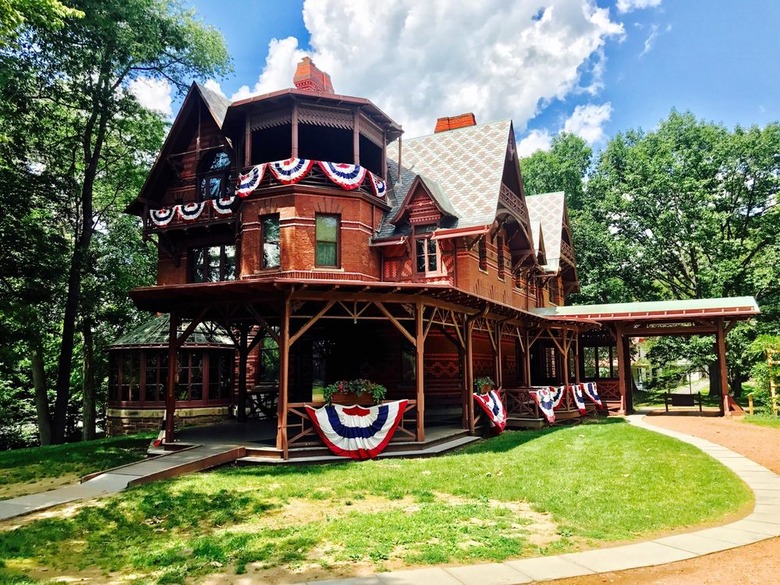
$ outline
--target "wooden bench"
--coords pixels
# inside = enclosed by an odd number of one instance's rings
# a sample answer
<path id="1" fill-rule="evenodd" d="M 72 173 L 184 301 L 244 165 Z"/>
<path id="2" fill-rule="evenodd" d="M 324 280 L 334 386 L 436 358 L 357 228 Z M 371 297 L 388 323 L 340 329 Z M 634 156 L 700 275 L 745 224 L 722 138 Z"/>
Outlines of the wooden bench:
<path id="1" fill-rule="evenodd" d="M 699 411 L 702 412 L 702 400 L 701 393 L 680 394 L 676 393 L 667 393 L 664 395 L 665 409 L 667 413 L 669 410 L 669 406 L 683 406 L 694 407 L 698 402 Z"/>

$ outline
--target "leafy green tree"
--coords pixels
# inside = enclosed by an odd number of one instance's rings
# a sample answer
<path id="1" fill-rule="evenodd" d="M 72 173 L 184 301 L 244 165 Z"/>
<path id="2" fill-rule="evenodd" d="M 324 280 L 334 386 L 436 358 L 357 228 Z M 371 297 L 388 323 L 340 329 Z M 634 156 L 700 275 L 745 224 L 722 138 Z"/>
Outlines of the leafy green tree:
<path id="1" fill-rule="evenodd" d="M 104 228 L 104 208 L 124 205 L 138 184 L 121 184 L 122 165 L 144 166 L 159 143 L 149 149 L 150 124 L 159 130 L 159 121 L 141 108 L 129 89 L 131 81 L 141 78 L 165 79 L 182 89 L 192 77 L 221 75 L 230 65 L 221 35 L 197 21 L 192 12 L 169 0 L 75 0 L 71 5 L 85 15 L 81 19 L 66 13 L 61 27 L 40 27 L 34 20 L 21 25 L 17 38 L 0 54 L 0 97 L 3 101 L 1 122 L 7 143 L 15 143 L 16 167 L 37 170 L 48 179 L 57 178 L 57 188 L 50 193 L 51 205 L 42 207 L 40 213 L 58 220 L 57 231 L 66 243 L 64 272 L 54 279 L 64 292 L 55 296 L 62 317 L 57 322 L 61 333 L 56 370 L 54 410 L 51 416 L 51 442 L 63 442 L 73 379 L 74 356 L 80 327 L 82 336 L 88 338 L 96 322 L 96 304 L 82 295 L 85 281 L 94 276 L 93 236 Z M 27 137 L 20 136 L 20 127 L 30 132 Z M 25 305 L 18 296 L 14 306 Z"/>

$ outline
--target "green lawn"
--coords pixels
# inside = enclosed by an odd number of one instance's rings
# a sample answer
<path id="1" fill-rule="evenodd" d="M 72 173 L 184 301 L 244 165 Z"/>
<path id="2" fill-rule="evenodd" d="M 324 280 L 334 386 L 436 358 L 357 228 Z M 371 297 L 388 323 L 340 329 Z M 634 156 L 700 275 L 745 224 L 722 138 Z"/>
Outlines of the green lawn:
<path id="1" fill-rule="evenodd" d="M 143 459 L 153 434 L 147 433 L 137 435 L 52 446 L 30 448 L 8 451 L 0 451 L 0 499 L 19 496 L 75 482 L 84 475 Z"/>
<path id="2" fill-rule="evenodd" d="M 750 424 L 775 428 L 780 428 L 780 417 L 769 414 L 759 414 L 754 416 L 746 415 L 743 417 L 743 421 Z"/>
<path id="3" fill-rule="evenodd" d="M 691 446 L 613 419 L 578 426 L 531 432 L 509 432 L 448 456 L 430 459 L 388 460 L 301 467 L 232 467 L 135 488 L 84 508 L 69 518 L 46 518 L 0 533 L 0 559 L 5 559 L 0 579 L 79 577 L 81 570 L 117 578 L 136 575 L 135 583 L 176 583 L 201 579 L 206 573 L 250 573 L 261 578 L 266 570 L 282 571 L 292 581 L 306 580 L 310 575 L 346 575 L 362 566 L 374 570 L 424 564 L 481 562 L 558 553 L 718 521 L 733 512 L 748 509 L 753 495 L 733 473 Z"/>

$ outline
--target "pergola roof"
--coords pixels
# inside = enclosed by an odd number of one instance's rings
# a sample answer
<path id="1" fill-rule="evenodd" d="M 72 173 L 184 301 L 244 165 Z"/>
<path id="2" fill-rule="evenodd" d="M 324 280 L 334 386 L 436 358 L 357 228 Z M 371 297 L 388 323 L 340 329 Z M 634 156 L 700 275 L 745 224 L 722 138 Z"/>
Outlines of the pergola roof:
<path id="1" fill-rule="evenodd" d="M 592 320 L 600 322 L 619 321 L 648 322 L 667 321 L 673 322 L 688 321 L 701 318 L 724 317 L 746 319 L 759 314 L 760 310 L 753 297 L 732 297 L 730 298 L 720 298 L 624 303 L 593 305 L 549 307 L 533 309 L 533 312 L 542 316 L 562 320 Z"/>
<path id="2" fill-rule="evenodd" d="M 131 347 L 160 347 L 167 348 L 169 340 L 170 314 L 163 314 L 154 316 L 119 338 L 109 348 L 116 349 Z M 229 335 L 220 327 L 212 323 L 199 323 L 187 338 L 183 345 L 185 347 L 200 347 L 233 348 L 233 342 Z M 190 324 L 186 321 L 182 321 L 179 328 L 184 329 Z"/>

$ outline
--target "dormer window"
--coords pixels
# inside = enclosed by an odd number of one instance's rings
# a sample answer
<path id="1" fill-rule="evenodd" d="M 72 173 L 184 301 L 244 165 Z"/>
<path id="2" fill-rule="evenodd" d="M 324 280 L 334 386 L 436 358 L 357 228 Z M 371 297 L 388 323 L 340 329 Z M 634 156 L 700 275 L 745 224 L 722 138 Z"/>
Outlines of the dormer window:
<path id="1" fill-rule="evenodd" d="M 437 226 L 433 225 L 417 226 L 414 229 L 414 241 L 416 264 L 415 263 L 417 273 L 436 273 L 439 271 L 440 257 L 438 242 L 432 239 L 432 234 Z"/>
<path id="2" fill-rule="evenodd" d="M 202 157 L 198 166 L 198 195 L 200 201 L 223 198 L 229 195 L 228 191 L 229 181 L 229 175 L 232 164 L 231 160 L 228 154 L 224 150 L 219 150 L 214 152 L 208 153 Z"/>

